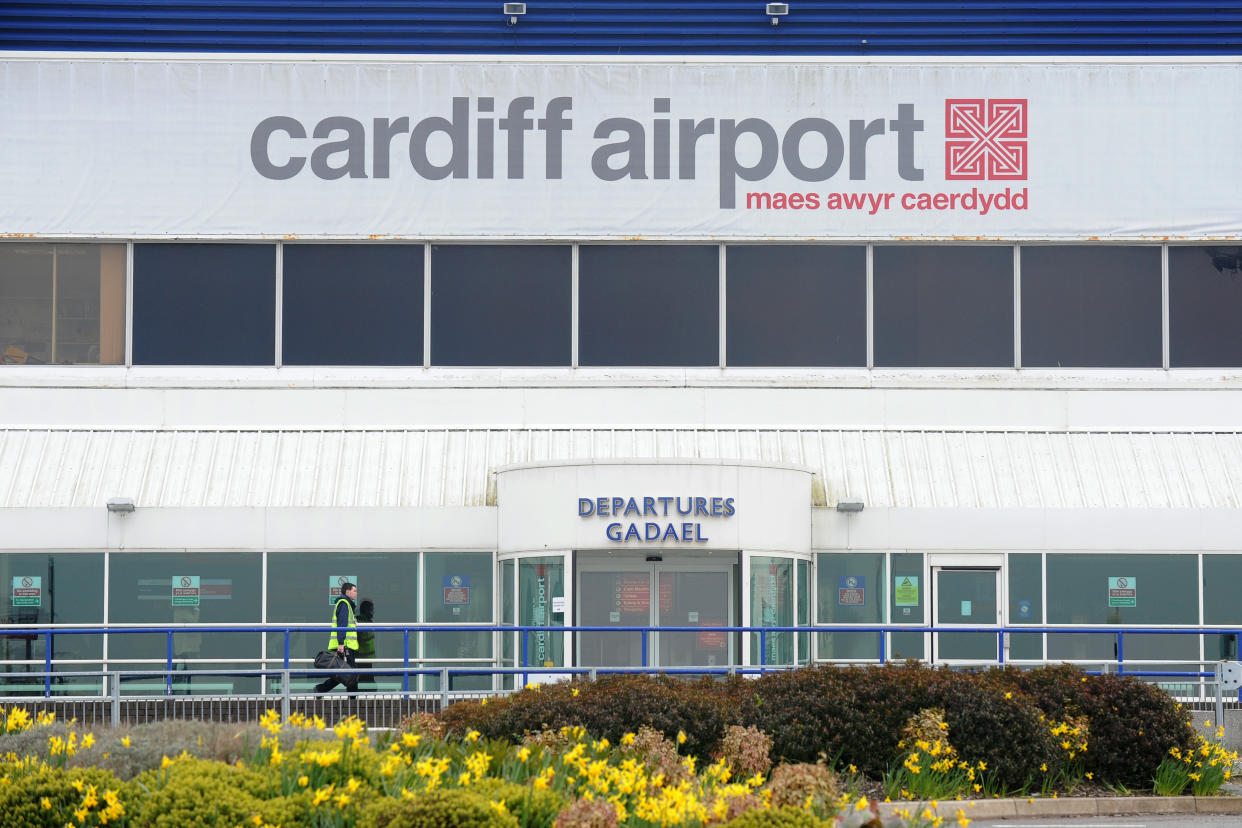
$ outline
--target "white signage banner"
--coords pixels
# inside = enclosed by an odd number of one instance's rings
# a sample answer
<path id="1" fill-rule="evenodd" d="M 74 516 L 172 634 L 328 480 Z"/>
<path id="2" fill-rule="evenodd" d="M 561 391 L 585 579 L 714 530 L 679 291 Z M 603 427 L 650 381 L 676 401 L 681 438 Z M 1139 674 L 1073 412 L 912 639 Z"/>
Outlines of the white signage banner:
<path id="1" fill-rule="evenodd" d="M 0 233 L 11 235 L 159 238 L 897 238 L 1238 238 L 1242 232 L 1236 185 L 1242 174 L 1242 62 L 1162 63 L 658 63 L 319 60 L 63 58 L 10 56 L 0 61 Z"/>

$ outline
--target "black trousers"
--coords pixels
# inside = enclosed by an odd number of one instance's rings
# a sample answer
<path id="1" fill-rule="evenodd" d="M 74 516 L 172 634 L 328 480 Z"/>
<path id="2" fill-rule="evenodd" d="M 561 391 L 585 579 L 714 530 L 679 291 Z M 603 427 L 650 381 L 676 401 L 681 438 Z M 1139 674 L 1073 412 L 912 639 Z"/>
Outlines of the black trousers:
<path id="1" fill-rule="evenodd" d="M 315 686 L 315 692 L 322 693 L 327 693 L 339 684 L 343 685 L 348 692 L 353 693 L 357 692 L 358 678 L 357 674 L 342 675 L 339 681 L 336 675 L 331 675 L 321 683 Z M 347 666 L 351 669 L 356 668 L 356 651 L 346 648 L 345 655 Z"/>

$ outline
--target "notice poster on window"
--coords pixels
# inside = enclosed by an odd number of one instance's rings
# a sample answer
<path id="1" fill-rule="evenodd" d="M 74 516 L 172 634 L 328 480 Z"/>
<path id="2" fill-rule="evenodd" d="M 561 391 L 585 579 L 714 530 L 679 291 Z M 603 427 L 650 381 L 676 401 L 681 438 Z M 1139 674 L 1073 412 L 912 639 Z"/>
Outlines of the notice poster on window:
<path id="1" fill-rule="evenodd" d="M 442 577 L 443 601 L 444 605 L 464 605 L 469 603 L 470 597 L 470 585 L 469 576 L 463 575 L 446 575 Z"/>
<path id="2" fill-rule="evenodd" d="M 172 575 L 171 580 L 171 600 L 172 606 L 191 606 L 196 607 L 200 605 L 201 595 L 200 576 L 194 575 Z"/>
<path id="3" fill-rule="evenodd" d="M 896 607 L 919 606 L 919 597 L 918 576 L 906 575 L 899 575 L 894 577 L 894 602 Z"/>
<path id="4" fill-rule="evenodd" d="M 847 575 L 838 577 L 838 605 L 843 606 L 865 606 L 865 576 L 859 575 Z"/>
<path id="5" fill-rule="evenodd" d="M 615 598 L 618 612 L 622 613 L 647 615 L 650 610 L 650 579 L 646 573 L 629 573 L 618 576 Z"/>
<path id="6" fill-rule="evenodd" d="M 16 576 L 12 577 L 11 604 L 15 607 L 41 607 L 41 576 L 28 576 Z"/>
<path id="7" fill-rule="evenodd" d="M 1137 607 L 1137 578 L 1133 576 L 1118 576 L 1116 577 L 1108 577 L 1108 604 L 1109 608 L 1120 607 Z"/>
<path id="8" fill-rule="evenodd" d="M 350 583 L 358 587 L 358 581 L 357 576 L 343 575 L 329 575 L 329 604 L 334 606 L 337 601 L 342 596 L 341 587 L 343 583 Z"/>

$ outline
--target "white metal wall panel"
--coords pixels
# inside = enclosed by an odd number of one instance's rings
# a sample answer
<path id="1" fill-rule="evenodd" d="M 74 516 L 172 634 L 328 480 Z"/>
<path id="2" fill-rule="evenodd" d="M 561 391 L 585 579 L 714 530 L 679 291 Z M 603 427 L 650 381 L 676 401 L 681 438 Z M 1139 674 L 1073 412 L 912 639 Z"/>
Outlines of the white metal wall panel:
<path id="1" fill-rule="evenodd" d="M 735 459 L 807 465 L 819 476 L 830 504 L 844 497 L 862 497 L 870 506 L 906 508 L 1164 508 L 1237 509 L 1242 502 L 1242 441 L 1237 433 L 852 430 L 779 429 L 498 429 L 270 431 L 0 429 L 0 507 L 94 507 L 115 496 L 128 496 L 144 507 L 331 507 L 486 506 L 494 469 L 512 463 L 591 458 Z"/>

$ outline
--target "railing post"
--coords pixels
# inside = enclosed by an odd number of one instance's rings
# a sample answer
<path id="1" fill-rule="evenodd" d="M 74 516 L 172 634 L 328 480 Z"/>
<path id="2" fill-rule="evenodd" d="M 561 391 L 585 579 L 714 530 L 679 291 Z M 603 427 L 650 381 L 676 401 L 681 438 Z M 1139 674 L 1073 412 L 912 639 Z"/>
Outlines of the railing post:
<path id="1" fill-rule="evenodd" d="M 591 682 L 595 682 L 597 679 L 597 667 L 592 667 L 589 671 L 588 675 Z"/>
<path id="2" fill-rule="evenodd" d="M 1215 713 L 1216 711 L 1215 725 L 1219 728 L 1223 727 L 1224 722 L 1223 683 L 1223 662 L 1217 661 L 1214 666 L 1216 686 Z"/>
<path id="3" fill-rule="evenodd" d="M 105 680 L 110 681 L 109 685 L 111 714 L 111 722 L 113 729 L 120 726 L 121 709 L 120 688 L 120 675 L 118 671 L 110 674 L 105 674 Z"/>
<path id="4" fill-rule="evenodd" d="M 173 680 L 172 674 L 173 666 L 173 657 L 174 643 L 173 638 L 174 634 L 171 629 L 166 632 L 166 683 L 165 694 L 171 696 Z"/>
<path id="5" fill-rule="evenodd" d="M 54 645 L 54 634 L 49 630 L 47 636 L 47 643 L 45 651 L 44 668 L 44 697 L 50 697 L 51 676 L 52 668 L 52 656 Z"/>
<path id="6" fill-rule="evenodd" d="M 290 669 L 290 632 L 288 628 L 285 628 L 283 635 L 283 669 L 287 671 Z"/>
<path id="7" fill-rule="evenodd" d="M 409 628 L 403 630 L 403 665 L 402 688 L 402 692 L 408 692 L 409 688 L 409 662 L 410 658 L 409 641 Z"/>
<path id="8" fill-rule="evenodd" d="M 997 642 L 997 657 L 998 665 L 1003 666 L 1004 664 L 1004 642 L 1005 634 L 1002 630 L 997 633 L 998 637 Z"/>
<path id="9" fill-rule="evenodd" d="M 1118 673 L 1124 673 L 1124 633 L 1118 630 L 1117 637 L 1117 659 Z"/>
<path id="10" fill-rule="evenodd" d="M 648 666 L 648 630 L 644 628 L 641 632 L 641 666 L 645 668 Z"/>
<path id="11" fill-rule="evenodd" d="M 524 668 L 528 667 L 528 630 L 524 629 L 521 632 L 521 645 L 520 649 L 521 661 L 521 666 Z M 529 682 L 529 673 L 524 669 L 521 675 L 523 689 Z"/>
<path id="12" fill-rule="evenodd" d="M 886 641 L 887 631 L 883 630 L 880 630 L 879 635 L 879 663 L 882 665 L 886 663 Z"/>
<path id="13" fill-rule="evenodd" d="M 286 668 L 281 671 L 281 713 L 282 721 L 287 721 L 291 712 L 291 673 L 286 662 Z"/>
<path id="14" fill-rule="evenodd" d="M 448 708 L 449 688 L 449 668 L 445 666 L 441 668 L 440 683 L 440 694 L 441 696 L 440 709 L 442 711 Z"/>
<path id="15" fill-rule="evenodd" d="M 760 667 L 766 667 L 767 643 L 767 633 L 766 629 L 760 629 L 760 659 L 759 661 Z"/>

